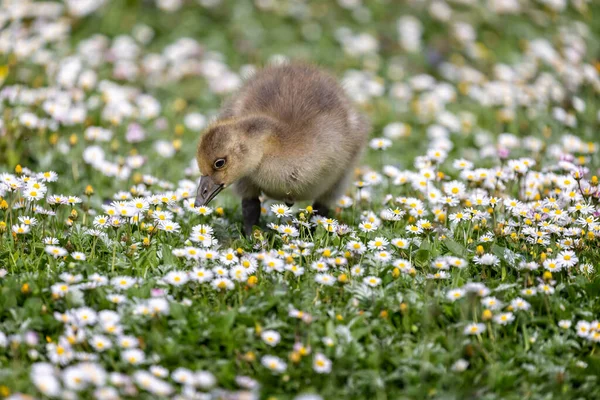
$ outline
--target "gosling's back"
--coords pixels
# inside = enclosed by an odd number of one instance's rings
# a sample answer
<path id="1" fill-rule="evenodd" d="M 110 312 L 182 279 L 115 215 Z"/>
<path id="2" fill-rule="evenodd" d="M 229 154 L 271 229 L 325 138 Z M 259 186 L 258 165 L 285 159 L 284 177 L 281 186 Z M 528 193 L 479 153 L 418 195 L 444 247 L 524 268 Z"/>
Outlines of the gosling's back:
<path id="1" fill-rule="evenodd" d="M 244 84 L 235 97 L 224 106 L 221 116 L 225 118 L 244 116 L 250 114 L 266 114 L 277 119 L 285 124 L 287 129 L 281 132 L 289 139 L 296 135 L 309 133 L 315 122 L 322 122 L 325 117 L 328 127 L 341 128 L 347 135 L 360 137 L 363 133 L 368 132 L 368 124 L 365 119 L 354 111 L 352 105 L 343 90 L 334 77 L 313 66 L 299 63 L 291 63 L 277 66 L 270 66 L 258 71 Z"/>

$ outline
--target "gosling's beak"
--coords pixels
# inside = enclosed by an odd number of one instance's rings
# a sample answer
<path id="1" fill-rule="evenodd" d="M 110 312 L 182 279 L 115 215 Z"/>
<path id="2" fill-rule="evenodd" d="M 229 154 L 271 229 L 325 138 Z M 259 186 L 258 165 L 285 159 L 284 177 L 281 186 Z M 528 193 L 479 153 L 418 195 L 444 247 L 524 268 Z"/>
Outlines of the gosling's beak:
<path id="1" fill-rule="evenodd" d="M 206 205 L 216 197 L 224 187 L 224 185 L 215 183 L 211 176 L 202 176 L 200 179 L 196 195 L 194 206 L 198 207 Z"/>

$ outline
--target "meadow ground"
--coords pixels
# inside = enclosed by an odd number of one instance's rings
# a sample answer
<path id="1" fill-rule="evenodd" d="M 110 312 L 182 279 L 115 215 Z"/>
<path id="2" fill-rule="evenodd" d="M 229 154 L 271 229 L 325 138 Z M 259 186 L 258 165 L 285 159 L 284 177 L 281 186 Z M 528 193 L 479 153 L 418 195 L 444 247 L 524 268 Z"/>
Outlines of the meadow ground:
<path id="1" fill-rule="evenodd" d="M 594 0 L 443 0 L 421 1 L 373 0 L 304 1 L 300 0 L 66 0 L 62 2 L 3 1 L 0 15 L 0 398 L 41 398 L 340 399 L 463 398 L 498 399 L 600 398 L 600 378 L 599 173 L 600 9 Z M 207 207 L 192 207 L 198 171 L 193 158 L 198 137 L 225 98 L 257 67 L 287 59 L 306 59 L 332 70 L 373 123 L 372 140 L 351 188 L 338 203 L 333 220 L 325 220 L 303 203 L 291 209 L 268 200 L 263 203 L 263 226 L 250 241 L 241 237 L 239 201 L 227 190 Z"/>

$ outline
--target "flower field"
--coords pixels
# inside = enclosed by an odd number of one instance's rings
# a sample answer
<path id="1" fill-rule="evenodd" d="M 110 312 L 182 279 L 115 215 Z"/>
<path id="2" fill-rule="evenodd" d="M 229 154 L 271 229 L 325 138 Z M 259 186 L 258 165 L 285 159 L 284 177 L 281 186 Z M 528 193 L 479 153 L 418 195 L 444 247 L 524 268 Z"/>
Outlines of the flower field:
<path id="1" fill-rule="evenodd" d="M 54 398 L 59 399 L 468 399 L 600 399 L 600 43 L 600 3 L 594 0 L 75 0 L 52 1 L 4 0 L 0 7 L 0 399 Z M 228 97 L 261 65 L 307 59 L 333 72 L 373 125 L 369 145 L 346 195 L 338 200 L 332 217 L 326 220 L 306 202 L 289 206 L 265 198 L 262 203 L 262 226 L 249 238 L 243 237 L 240 201 L 228 189 L 207 206 L 193 207 L 199 173 L 195 158 L 198 139 Z"/>

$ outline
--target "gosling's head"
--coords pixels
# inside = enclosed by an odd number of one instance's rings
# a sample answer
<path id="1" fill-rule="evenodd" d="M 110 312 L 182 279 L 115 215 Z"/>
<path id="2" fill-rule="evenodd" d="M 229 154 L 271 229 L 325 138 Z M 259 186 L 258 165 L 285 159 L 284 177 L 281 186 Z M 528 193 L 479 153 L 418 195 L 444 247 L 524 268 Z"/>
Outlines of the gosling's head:
<path id="1" fill-rule="evenodd" d="M 279 123 L 275 119 L 265 116 L 250 116 L 243 118 L 238 118 L 219 121 L 211 125 L 201 137 L 197 151 L 197 162 L 201 173 L 201 177 L 197 191 L 195 202 L 196 207 L 208 204 L 221 190 L 240 179 L 253 173 L 260 164 L 265 153 L 269 148 L 279 127 Z"/>

